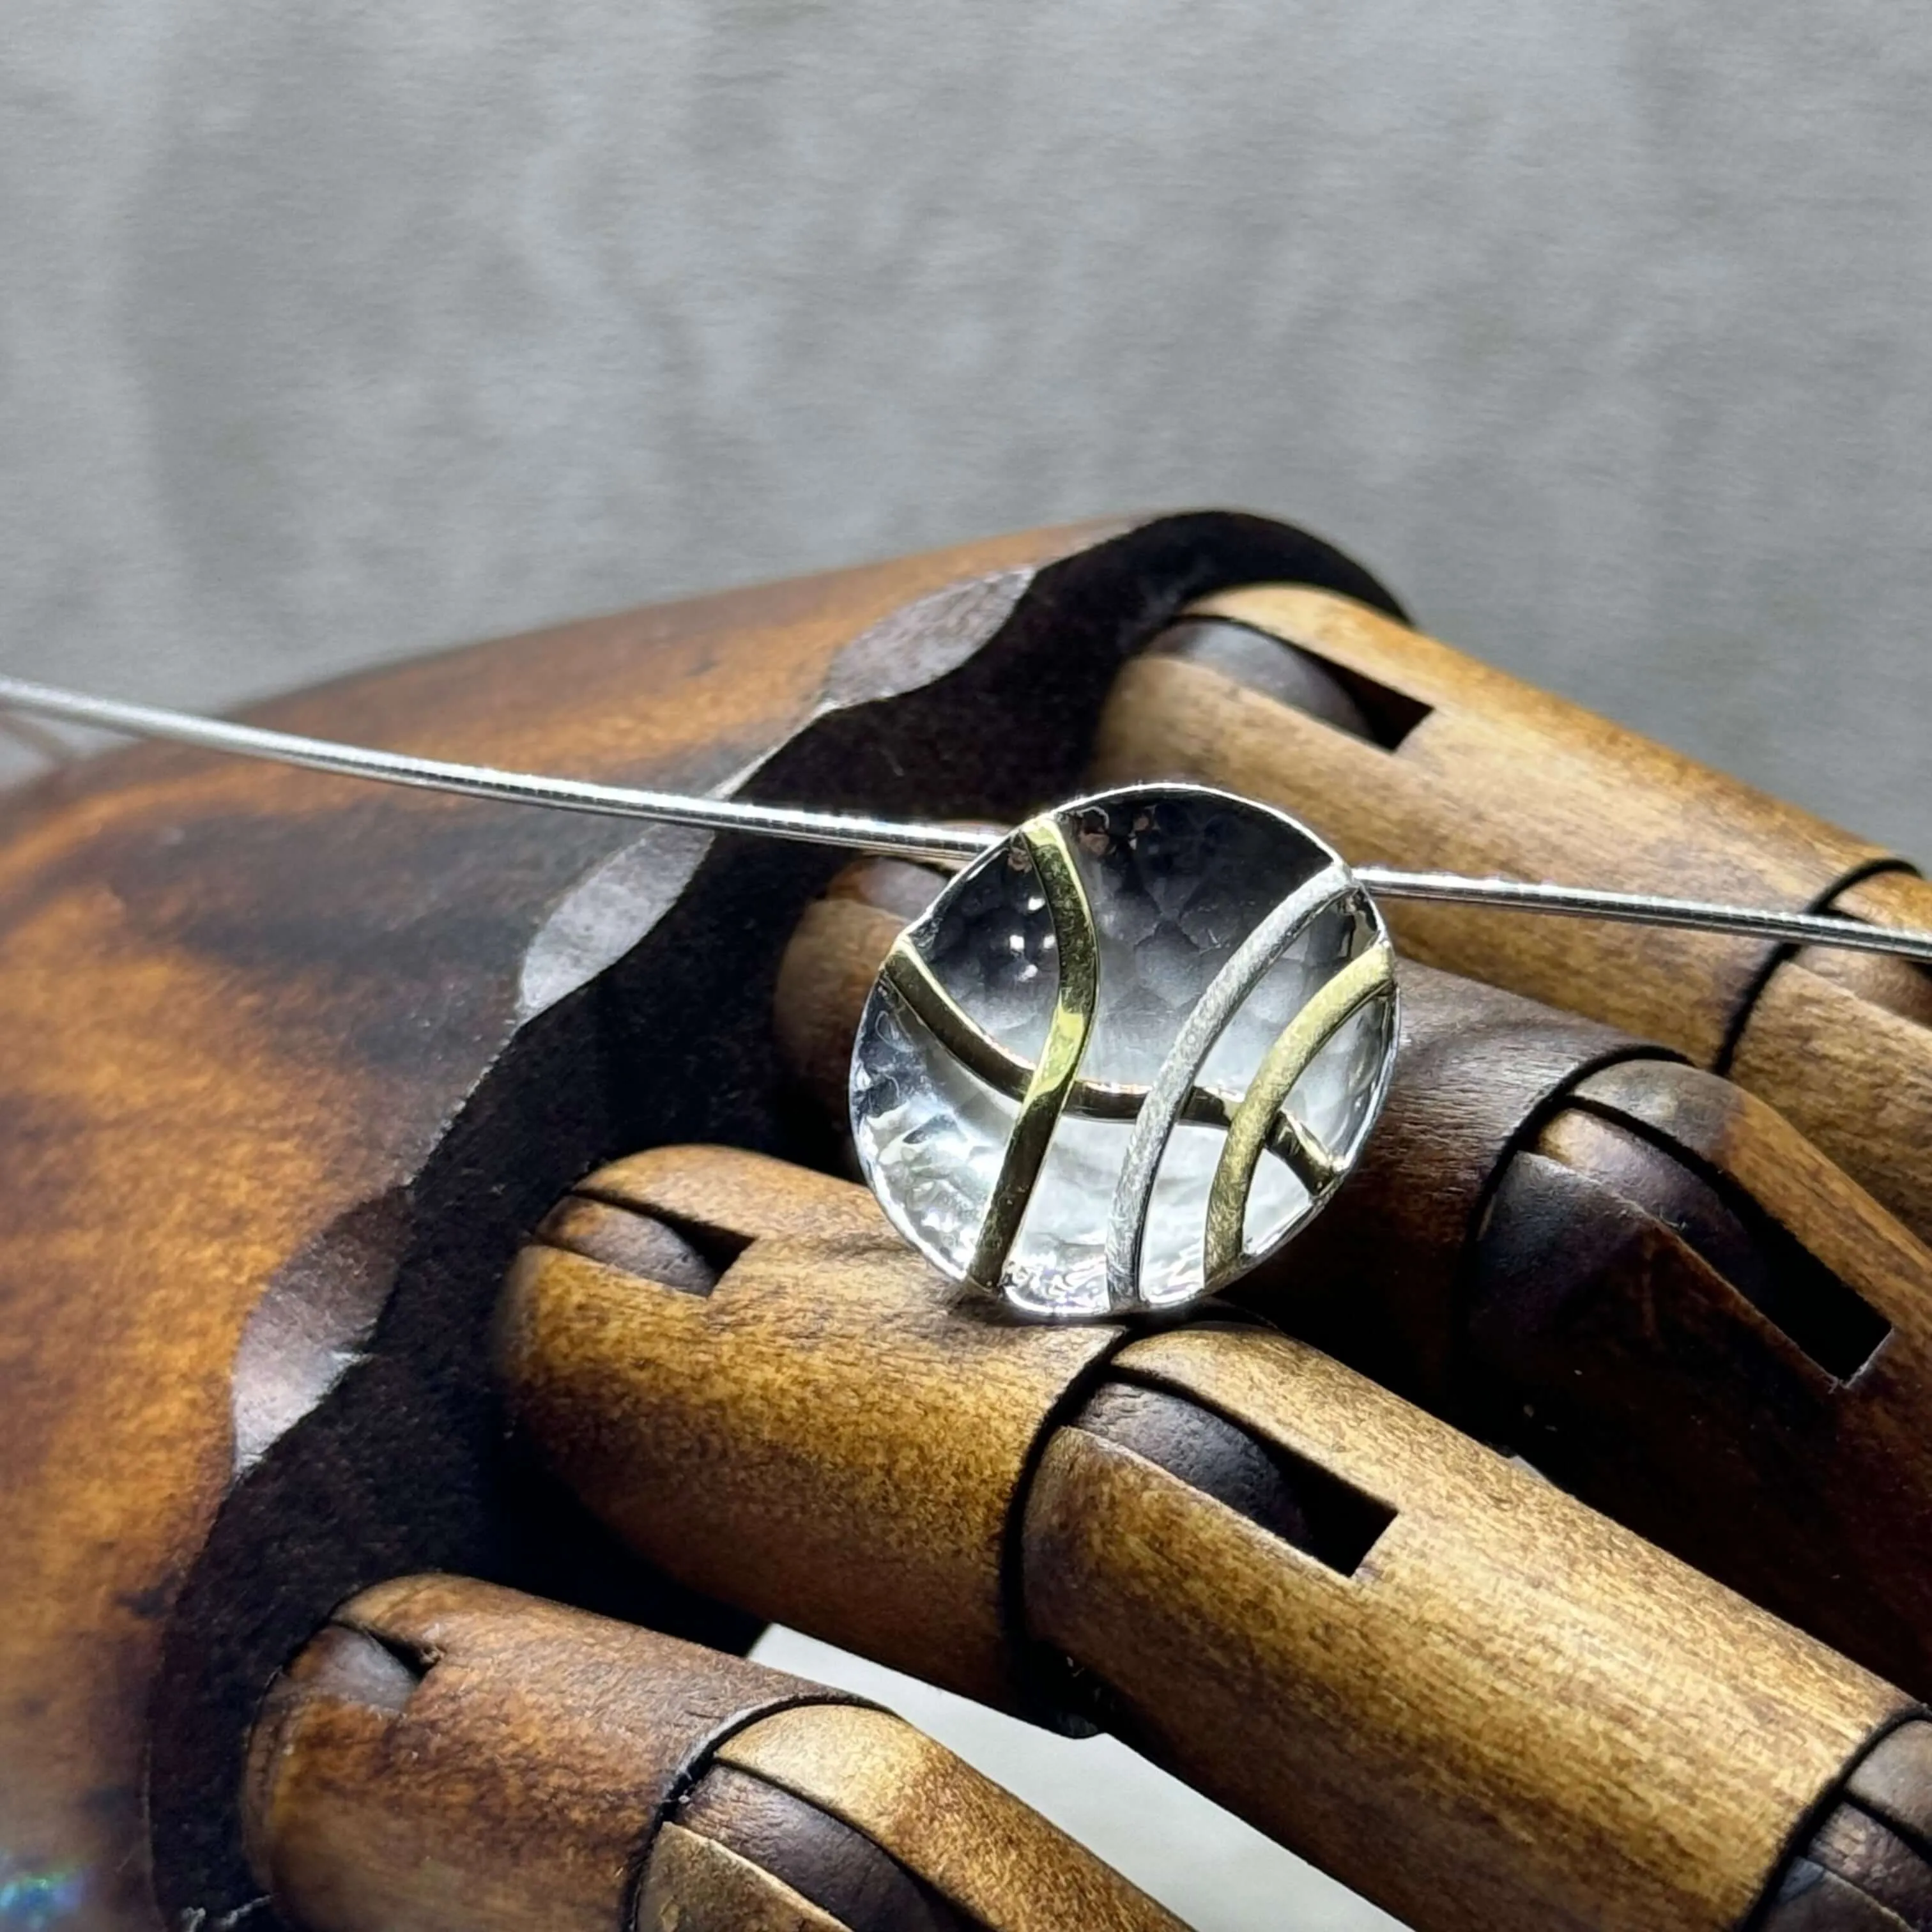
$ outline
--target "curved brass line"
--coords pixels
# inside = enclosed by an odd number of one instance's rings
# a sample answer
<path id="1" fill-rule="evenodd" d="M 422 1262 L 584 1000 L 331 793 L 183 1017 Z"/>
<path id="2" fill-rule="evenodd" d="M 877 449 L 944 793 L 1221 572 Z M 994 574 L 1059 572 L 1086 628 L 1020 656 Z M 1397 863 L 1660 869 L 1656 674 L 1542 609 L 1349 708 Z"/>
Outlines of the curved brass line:
<path id="1" fill-rule="evenodd" d="M 968 1280 L 997 1293 L 1008 1255 L 1019 1232 L 1033 1188 L 1091 1034 L 1099 995 L 1099 946 L 1091 911 L 1066 837 L 1053 818 L 1043 815 L 1020 826 L 1013 836 L 1030 857 L 1054 926 L 1058 970 L 1057 996 L 1042 1051 L 1019 1106 L 968 1269 Z"/>
<path id="2" fill-rule="evenodd" d="M 1140 1300 L 1139 1280 L 1146 1226 L 1160 1166 L 1188 1094 L 1208 1058 L 1256 987 L 1315 920 L 1331 906 L 1354 893 L 1348 867 L 1335 860 L 1301 883 L 1266 912 L 1217 971 L 1181 1023 L 1148 1091 L 1148 1101 L 1136 1119 L 1118 1171 L 1106 1238 L 1106 1263 L 1109 1299 L 1117 1306 L 1130 1306 Z"/>
<path id="3" fill-rule="evenodd" d="M 909 939 L 902 934 L 880 968 L 880 977 L 907 1009 L 960 1064 L 992 1090 L 1016 1102 L 1025 1094 L 1034 1071 L 1033 1064 L 993 1038 L 954 1000 Z M 1268 1129 L 1268 1150 L 1284 1161 L 1312 1194 L 1333 1180 L 1336 1164 L 1331 1152 L 1291 1116 L 1279 1112 Z M 1124 1123 L 1136 1118 L 1150 1092 L 1146 1086 L 1077 1078 L 1068 1093 L 1062 1111 L 1080 1118 Z M 1180 1115 L 1183 1122 L 1226 1130 L 1240 1102 L 1239 1094 L 1198 1084 L 1190 1088 Z"/>
<path id="4" fill-rule="evenodd" d="M 1016 1102 L 1025 1094 L 1035 1070 L 1033 1064 L 998 1041 L 955 1000 L 905 933 L 896 940 L 880 970 L 880 976 L 952 1057 L 992 1089 Z M 1141 1090 L 1078 1082 L 1067 1104 L 1072 1108 L 1076 1095 L 1090 1096 L 1090 1105 L 1079 1110 L 1104 1118 L 1130 1118 L 1138 1107 Z"/>
<path id="5" fill-rule="evenodd" d="M 1332 976 L 1286 1026 L 1262 1061 L 1229 1126 L 1210 1189 L 1204 1229 L 1204 1280 L 1212 1287 L 1240 1263 L 1247 1202 L 1270 1123 L 1283 1106 L 1296 1083 L 1318 1052 L 1367 1001 L 1393 983 L 1393 953 L 1386 943 L 1379 940 Z"/>

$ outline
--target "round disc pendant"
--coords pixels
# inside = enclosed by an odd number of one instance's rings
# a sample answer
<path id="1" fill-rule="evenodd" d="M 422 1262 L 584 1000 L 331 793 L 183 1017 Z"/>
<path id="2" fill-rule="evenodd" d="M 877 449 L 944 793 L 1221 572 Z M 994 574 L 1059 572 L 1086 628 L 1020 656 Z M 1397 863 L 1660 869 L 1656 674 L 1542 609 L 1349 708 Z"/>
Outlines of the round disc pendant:
<path id="1" fill-rule="evenodd" d="M 1028 822 L 962 871 L 896 944 L 868 1000 L 853 1053 L 850 1092 L 854 1134 L 866 1176 L 893 1225 L 937 1266 L 1035 1318 L 1088 1318 L 1132 1309 L 1173 1309 L 1223 1286 L 1277 1248 L 1325 1204 L 1355 1162 L 1388 1089 L 1396 1040 L 1393 958 L 1380 911 L 1337 854 L 1287 814 L 1204 787 L 1140 784 L 1080 799 Z"/>

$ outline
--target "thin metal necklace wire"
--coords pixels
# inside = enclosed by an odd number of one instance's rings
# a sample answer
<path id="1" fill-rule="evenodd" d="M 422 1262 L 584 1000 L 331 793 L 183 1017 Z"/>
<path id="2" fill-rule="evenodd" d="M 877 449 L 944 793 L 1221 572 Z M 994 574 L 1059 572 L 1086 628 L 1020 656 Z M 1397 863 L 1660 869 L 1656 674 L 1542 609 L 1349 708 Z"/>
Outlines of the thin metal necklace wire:
<path id="1" fill-rule="evenodd" d="M 892 948 L 869 997 L 852 1054 L 852 1126 L 862 1166 L 889 1220 L 943 1272 L 1034 1319 L 1086 1319 L 1186 1306 L 1274 1254 L 1327 1202 L 1357 1163 L 1393 1077 L 1397 1016 L 1393 951 L 1377 898 L 1414 898 L 1709 931 L 1780 944 L 1872 950 L 1932 965 L 1932 933 L 1879 928 L 1848 919 L 1544 883 L 1352 866 L 1288 814 L 1205 787 L 1168 783 L 1127 787 L 1074 800 L 1004 832 L 619 787 L 379 751 L 0 677 L 0 709 L 378 782 L 559 809 L 779 838 L 961 867 Z"/>

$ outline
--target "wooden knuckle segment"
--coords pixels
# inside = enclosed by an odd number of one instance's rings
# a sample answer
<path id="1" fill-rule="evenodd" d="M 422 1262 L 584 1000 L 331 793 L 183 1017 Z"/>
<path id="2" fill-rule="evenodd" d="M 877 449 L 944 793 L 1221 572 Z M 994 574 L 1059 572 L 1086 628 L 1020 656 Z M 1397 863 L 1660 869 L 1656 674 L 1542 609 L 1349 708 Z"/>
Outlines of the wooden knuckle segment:
<path id="1" fill-rule="evenodd" d="M 1385 1110 L 1359 1166 L 1322 1216 L 1233 1292 L 1235 1300 L 1448 1420 L 1517 1448 L 1570 1491 L 1917 1694 L 1932 1694 L 1932 1557 L 1916 1523 L 1931 1490 L 1932 1261 L 1912 1235 L 1763 1101 L 1660 1048 L 1502 989 L 1404 961 L 1397 1070 Z M 797 1070 L 829 1112 L 841 1114 L 851 1036 L 879 962 L 935 876 L 926 868 L 866 861 L 848 868 L 794 935 L 778 984 L 778 1017 Z"/>
<path id="2" fill-rule="evenodd" d="M 786 1789 L 716 1760 L 688 1792 L 676 1810 L 675 1829 L 727 1853 L 818 1910 L 836 1900 L 838 1922 L 851 1932 L 962 1932 L 962 1922 L 943 1898 L 873 1840 L 836 1816 Z M 674 1860 L 682 1865 L 686 1854 L 674 1850 Z M 651 1872 L 646 1870 L 646 1896 L 650 1892 Z"/>
<path id="3" fill-rule="evenodd" d="M 663 1222 L 700 1241 L 740 1249 L 757 1239 L 868 1237 L 883 1226 L 864 1192 L 812 1169 L 734 1148 L 685 1145 L 656 1148 L 610 1163 L 577 1184 L 574 1195 Z"/>
<path id="4" fill-rule="evenodd" d="M 805 1700 L 835 1701 L 843 1696 L 742 1660 L 468 1579 L 431 1576 L 388 1583 L 356 1598 L 297 1658 L 272 1689 L 255 1729 L 242 1802 L 251 1863 L 279 1912 L 305 1932 L 482 1932 L 542 1924 L 561 1932 L 628 1932 L 636 1877 L 660 1820 L 722 1739 L 758 1718 Z"/>
<path id="5" fill-rule="evenodd" d="M 1932 1370 L 1932 1255 L 1919 1240 L 1774 1109 L 1736 1085 L 1684 1067 L 1641 1078 L 1624 1066 L 1610 1066 L 1578 1083 L 1566 1110 L 1546 1123 L 1535 1150 L 1593 1175 L 1666 1226 L 1724 1276 L 1763 1324 L 1784 1336 L 1828 1383 L 1845 1388 L 1852 1401 L 1916 1404 L 1909 1389 L 1923 1389 Z"/>
<path id="6" fill-rule="evenodd" d="M 1932 1241 L 1932 1165 L 1924 1156 L 1932 1130 L 1932 1024 L 1868 1000 L 1839 977 L 1815 970 L 1807 953 L 1773 974 L 1759 998 L 1726 1070 L 1739 1084 L 1766 1097 L 1822 1153 L 1843 1166 L 1922 1240 Z"/>
<path id="7" fill-rule="evenodd" d="M 1196 604 L 1189 616 L 1265 635 L 1366 701 L 1366 716 L 1353 724 L 1287 686 L 1234 652 L 1154 647 L 1122 671 L 1100 727 L 1096 769 L 1105 782 L 1178 776 L 1218 784 L 1295 812 L 1358 863 L 1505 874 L 1803 910 L 1833 908 L 1882 922 L 1932 923 L 1932 890 L 1880 849 L 1330 592 L 1276 584 L 1220 592 Z M 1403 949 L 1428 962 L 1485 979 L 1672 1046 L 1702 1066 L 1731 1064 L 1923 1234 L 1932 1229 L 1932 1184 L 1865 1114 L 1901 1077 L 1917 1102 L 1906 1146 L 1922 1144 L 1932 1114 L 1932 975 L 1861 956 L 1770 947 L 1760 942 L 1570 919 L 1503 917 L 1470 908 L 1404 902 L 1387 909 Z M 1839 1033 L 1837 1095 L 1790 1044 L 1791 1034 L 1821 1031 L 1828 1022 Z"/>
<path id="8" fill-rule="evenodd" d="M 1081 1706 L 1212 1796 L 1429 1932 L 1594 1927 L 1646 1932 L 1741 1925 L 1778 1874 L 1795 1836 L 1876 1732 L 1914 1709 L 1906 1696 L 1304 1343 L 1257 1329 L 1208 1323 L 1137 1340 L 1104 1330 L 1004 1327 L 978 1318 L 884 1232 L 753 1239 L 705 1296 L 650 1285 L 595 1258 L 536 1246 L 520 1262 L 508 1294 L 504 1364 L 514 1408 L 554 1464 L 607 1521 L 682 1581 L 990 1702 L 1052 1717 L 1034 1698 L 1041 1655 L 1064 1658 Z M 720 1760 L 809 1798 L 818 1795 L 747 1740 L 847 1728 L 838 1716 L 782 1720 L 743 1734 Z M 750 1166 L 708 1170 L 742 1227 L 763 1217 Z M 928 1877 L 849 1793 L 831 1809 Z M 713 1222 L 724 1213 L 687 1190 L 682 1211 Z"/>
<path id="9" fill-rule="evenodd" d="M 1595 1072 L 1577 1088 L 1577 1102 L 1701 1162 L 1720 1186 L 1743 1198 L 1834 1275 L 1860 1288 L 1887 1322 L 1902 1318 L 1908 1309 L 1924 1305 L 1931 1258 L 1924 1244 L 1778 1109 L 1736 1084 L 1689 1072 L 1664 1082 L 1634 1078 L 1626 1069 L 1612 1066 Z"/>
<path id="10" fill-rule="evenodd" d="M 1586 1079 L 1504 1178 L 1484 1223 L 1471 1319 L 1472 1351 L 1520 1411 L 1501 1430 L 1540 1468 L 1590 1501 L 1916 1694 L 1932 1693 L 1932 1561 L 1922 1531 L 1932 1462 L 1925 1391 L 1932 1386 L 1932 1258 L 1907 1231 L 1761 1100 L 1694 1070 L 1613 1066 Z"/>
<path id="11" fill-rule="evenodd" d="M 1470 1320 L 1471 1357 L 1492 1380 L 1478 1414 L 1490 1439 L 1506 1442 L 1557 1484 L 1760 1603 L 1916 1692 L 1928 1684 L 1927 1606 L 1932 1588 L 1917 1529 L 1931 1484 L 1919 1382 L 1874 1379 L 1892 1344 L 1855 1382 L 1840 1383 L 1789 1332 L 1802 1326 L 1745 1265 L 1722 1270 L 1655 1210 L 1614 1184 L 1590 1135 L 1567 1131 L 1552 1136 L 1564 1159 L 1533 1153 L 1513 1162 L 1486 1220 Z"/>
<path id="12" fill-rule="evenodd" d="M 1020 1803 L 897 1718 L 764 1666 L 469 1580 L 430 1576 L 364 1592 L 297 1656 L 267 1699 L 254 1736 L 244 1804 L 252 1858 L 278 1912 L 303 1932 L 470 1932 L 541 1924 L 559 1932 L 1035 1932 L 1074 1924 L 1118 1932 L 1182 1932 L 1175 1920 Z M 858 1722 L 814 1722 L 813 1712 L 849 1712 Z"/>
<path id="13" fill-rule="evenodd" d="M 1450 1409 L 1462 1399 L 1462 1346 L 1456 1291 L 1483 1203 L 1506 1162 L 1540 1112 L 1590 1071 L 1622 1058 L 1638 1060 L 1638 1078 L 1662 1052 L 1605 1027 L 1480 982 L 1402 961 L 1398 968 L 1400 1021 L 1394 1076 L 1383 1112 L 1356 1168 L 1328 1207 L 1278 1256 L 1238 1286 L 1234 1298 L 1429 1407 Z"/>
<path id="14" fill-rule="evenodd" d="M 1901 1693 L 1312 1349 L 1286 1337 L 1193 1328 L 1134 1343 L 1112 1371 L 1213 1411 L 1287 1460 L 1381 1508 L 1382 1527 L 1345 1563 L 1263 1524 L 1255 1511 L 1214 1501 L 1117 1432 L 1064 1428 L 1051 1440 L 1029 1496 L 1023 1538 L 1030 1630 L 1106 1685 L 1134 1741 L 1192 1784 L 1403 1918 L 1432 1932 L 1583 1927 L 1633 1932 L 1741 1925 L 1780 1872 L 1793 1834 L 1878 1730 L 1913 1708 Z"/>
<path id="15" fill-rule="evenodd" d="M 513 1414 L 549 1464 L 592 1510 L 650 1560 L 714 1597 L 794 1625 L 992 1705 L 1048 1718 L 1010 1631 L 1010 1516 L 1040 1444 L 1061 1406 L 1124 1339 L 1118 1326 L 1022 1328 L 956 1306 L 957 1292 L 905 1247 L 862 1188 L 724 1150 L 665 1148 L 592 1178 L 602 1200 L 751 1240 L 702 1295 L 539 1240 L 514 1266 L 499 1314 L 498 1365 Z"/>
<path id="16" fill-rule="evenodd" d="M 860 1929 L 825 1912 L 773 1874 L 719 1841 L 668 1823 L 658 1831 L 644 1875 L 633 1926 L 623 1932 L 860 1932 Z"/>
<path id="17" fill-rule="evenodd" d="M 1036 1813 L 922 1733 L 886 1712 L 860 1706 L 826 1706 L 783 1711 L 734 1735 L 718 1751 L 720 1765 L 759 1779 L 825 1811 L 895 1859 L 966 1925 L 996 1932 L 1182 1932 L 1178 1921 Z M 919 1922 L 893 1918 L 893 1929 Z"/>
<path id="18" fill-rule="evenodd" d="M 1798 952 L 1792 964 L 1802 970 L 1838 982 L 1856 993 L 1861 999 L 1922 1027 L 1932 1028 L 1932 973 L 1906 960 L 1830 949 L 1806 949 Z M 1883 926 L 1922 928 L 1932 926 L 1932 884 L 1916 868 L 1898 862 L 1875 868 L 1835 896 L 1825 910 Z"/>
<path id="19" fill-rule="evenodd" d="M 1840 1790 L 1822 1804 L 1754 1926 L 1754 1932 L 1928 1932 L 1932 1927 L 1932 1723 L 1908 1720 L 1881 1737 L 1855 1766 Z"/>

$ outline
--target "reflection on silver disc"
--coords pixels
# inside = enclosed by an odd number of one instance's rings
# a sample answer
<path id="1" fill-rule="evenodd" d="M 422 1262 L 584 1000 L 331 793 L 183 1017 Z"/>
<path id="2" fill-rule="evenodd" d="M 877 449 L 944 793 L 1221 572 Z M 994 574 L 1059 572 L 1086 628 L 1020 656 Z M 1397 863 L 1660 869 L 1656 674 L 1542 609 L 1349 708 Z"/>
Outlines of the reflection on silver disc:
<path id="1" fill-rule="evenodd" d="M 894 1226 L 952 1278 L 972 1282 L 1034 1318 L 1088 1318 L 1132 1308 L 1173 1309 L 1223 1286 L 1285 1241 L 1327 1202 L 1356 1160 L 1388 1090 L 1396 1033 L 1392 956 L 1379 910 L 1336 854 L 1286 814 L 1204 787 L 1148 784 L 1082 798 L 1028 822 L 958 874 L 896 944 L 869 997 L 854 1051 L 850 1089 L 854 1132 L 865 1174 Z"/>

